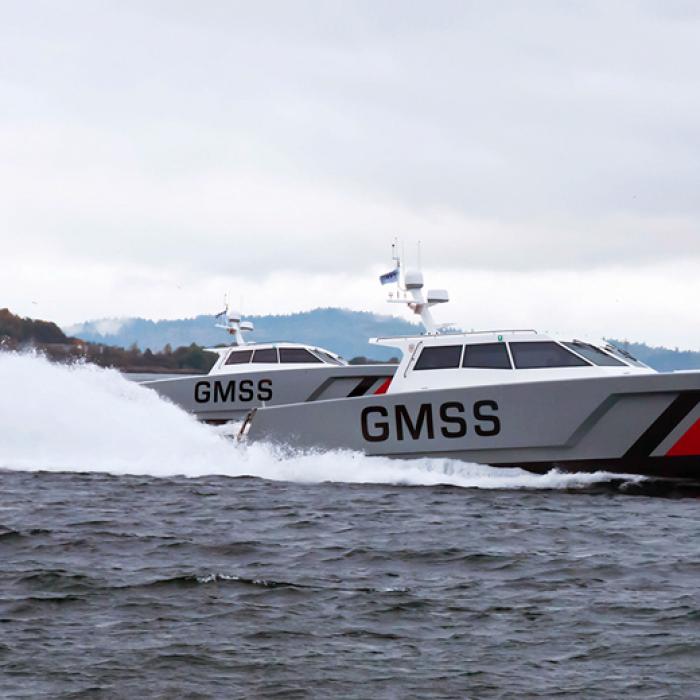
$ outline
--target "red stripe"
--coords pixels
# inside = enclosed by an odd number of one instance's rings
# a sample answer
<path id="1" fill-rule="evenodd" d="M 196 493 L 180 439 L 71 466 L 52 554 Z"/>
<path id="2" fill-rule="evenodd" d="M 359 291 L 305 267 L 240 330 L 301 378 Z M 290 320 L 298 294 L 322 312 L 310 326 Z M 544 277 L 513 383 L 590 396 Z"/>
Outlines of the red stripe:
<path id="1" fill-rule="evenodd" d="M 376 395 L 385 394 L 387 391 L 389 387 L 392 380 L 391 376 L 390 378 L 389 376 L 382 384 L 374 393 Z"/>
<path id="2" fill-rule="evenodd" d="M 667 453 L 667 456 L 681 456 L 700 455 L 700 419 L 698 419 L 690 428 L 673 446 Z"/>

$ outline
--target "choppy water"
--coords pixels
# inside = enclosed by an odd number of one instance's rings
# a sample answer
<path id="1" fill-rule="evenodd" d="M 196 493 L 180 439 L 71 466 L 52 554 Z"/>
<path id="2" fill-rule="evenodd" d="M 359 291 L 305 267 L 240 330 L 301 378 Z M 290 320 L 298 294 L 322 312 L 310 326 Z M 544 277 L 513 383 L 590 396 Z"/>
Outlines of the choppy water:
<path id="1" fill-rule="evenodd" d="M 0 355 L 0 697 L 131 698 L 138 697 L 561 698 L 700 698 L 700 522 L 696 492 L 598 475 L 535 475 L 442 461 L 401 463 L 343 453 L 281 457 L 263 447 L 240 448 L 115 373 L 84 367 L 67 370 L 27 356 Z"/>

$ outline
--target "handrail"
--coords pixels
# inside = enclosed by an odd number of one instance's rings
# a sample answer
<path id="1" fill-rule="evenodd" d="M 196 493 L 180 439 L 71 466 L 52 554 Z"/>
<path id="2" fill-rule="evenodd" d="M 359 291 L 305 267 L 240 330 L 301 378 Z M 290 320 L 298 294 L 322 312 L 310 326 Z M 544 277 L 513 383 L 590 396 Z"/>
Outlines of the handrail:
<path id="1" fill-rule="evenodd" d="M 372 340 L 416 339 L 417 338 L 424 339 L 427 337 L 434 338 L 478 335 L 495 335 L 507 333 L 540 334 L 536 329 L 495 329 L 491 330 L 463 331 L 444 333 L 429 336 L 425 334 L 396 336 L 378 336 Z"/>
<path id="2" fill-rule="evenodd" d="M 406 362 L 406 367 L 403 375 L 404 379 L 407 377 L 410 367 L 414 364 L 417 357 L 418 350 L 423 346 L 423 342 L 421 340 L 415 347 L 407 363 Z"/>

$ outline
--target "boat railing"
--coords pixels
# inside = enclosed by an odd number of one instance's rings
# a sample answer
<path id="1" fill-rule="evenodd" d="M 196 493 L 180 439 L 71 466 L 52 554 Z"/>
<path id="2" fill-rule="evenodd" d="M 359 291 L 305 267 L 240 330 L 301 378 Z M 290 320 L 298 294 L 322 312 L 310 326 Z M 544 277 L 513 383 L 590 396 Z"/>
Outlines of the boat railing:
<path id="1" fill-rule="evenodd" d="M 535 329 L 497 329 L 493 330 L 485 330 L 457 331 L 441 333 L 439 335 L 429 336 L 425 334 L 412 335 L 381 336 L 371 339 L 375 341 L 406 339 L 419 339 L 423 340 L 427 337 L 439 338 L 442 337 L 463 336 L 482 335 L 517 334 L 533 334 L 538 335 L 541 333 Z"/>
<path id="2" fill-rule="evenodd" d="M 517 334 L 540 334 L 540 332 L 535 329 L 497 329 L 493 330 L 485 330 L 473 331 L 465 332 L 466 335 L 476 334 L 502 334 L 506 333 Z"/>

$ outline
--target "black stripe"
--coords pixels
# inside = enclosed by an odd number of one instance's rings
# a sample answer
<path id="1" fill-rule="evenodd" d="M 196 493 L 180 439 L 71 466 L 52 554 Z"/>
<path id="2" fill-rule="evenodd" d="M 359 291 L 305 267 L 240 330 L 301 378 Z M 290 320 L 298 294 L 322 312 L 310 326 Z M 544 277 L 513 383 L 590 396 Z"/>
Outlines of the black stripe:
<path id="1" fill-rule="evenodd" d="M 696 406 L 700 401 L 700 391 L 687 391 L 679 394 L 654 422 L 626 452 L 625 457 L 631 457 L 636 458 L 649 456 L 659 445 Z"/>
<path id="2" fill-rule="evenodd" d="M 364 377 L 355 387 L 348 395 L 348 397 L 354 397 L 363 396 L 371 387 L 376 382 L 377 378 L 376 376 L 371 376 L 369 377 Z"/>

